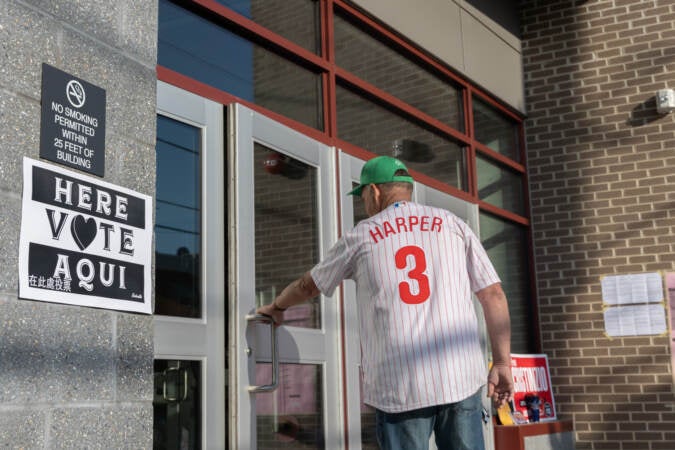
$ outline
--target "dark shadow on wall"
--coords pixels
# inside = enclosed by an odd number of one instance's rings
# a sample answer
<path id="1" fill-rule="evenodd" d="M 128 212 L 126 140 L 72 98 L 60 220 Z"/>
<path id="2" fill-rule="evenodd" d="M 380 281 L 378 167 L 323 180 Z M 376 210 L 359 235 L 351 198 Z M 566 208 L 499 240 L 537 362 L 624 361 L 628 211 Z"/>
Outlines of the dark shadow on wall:
<path id="1" fill-rule="evenodd" d="M 649 124 L 660 119 L 664 116 L 656 112 L 656 98 L 654 96 L 635 106 L 631 112 L 629 117 L 626 122 L 627 126 L 637 127 Z"/>
<path id="2" fill-rule="evenodd" d="M 467 0 L 468 3 L 496 22 L 503 27 L 510 33 L 519 38 L 521 37 L 520 31 L 519 4 L 519 0 L 502 0 L 498 1 L 490 0 Z"/>
<path id="3" fill-rule="evenodd" d="M 147 370 L 147 376 L 151 377 L 150 354 L 132 351 L 122 355 L 112 345 L 112 336 L 102 337 L 84 340 L 82 334 L 55 333 L 48 337 L 39 338 L 40 332 L 35 332 L 32 336 L 27 334 L 13 336 L 10 342 L 5 342 L 0 352 L 0 377 L 3 381 L 3 386 L 0 392 L 0 403 L 23 403 L 98 401 L 113 401 L 116 394 L 114 387 L 120 371 L 129 371 L 131 365 Z"/>

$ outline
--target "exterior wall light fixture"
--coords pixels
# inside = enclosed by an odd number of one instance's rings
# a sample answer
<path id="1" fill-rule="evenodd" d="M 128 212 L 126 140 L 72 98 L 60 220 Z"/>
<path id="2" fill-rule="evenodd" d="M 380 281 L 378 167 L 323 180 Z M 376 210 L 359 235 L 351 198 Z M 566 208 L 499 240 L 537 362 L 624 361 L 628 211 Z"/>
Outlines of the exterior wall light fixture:
<path id="1" fill-rule="evenodd" d="M 656 99 L 657 112 L 660 114 L 667 114 L 675 110 L 675 91 L 672 89 L 662 89 L 658 90 L 655 97 Z"/>

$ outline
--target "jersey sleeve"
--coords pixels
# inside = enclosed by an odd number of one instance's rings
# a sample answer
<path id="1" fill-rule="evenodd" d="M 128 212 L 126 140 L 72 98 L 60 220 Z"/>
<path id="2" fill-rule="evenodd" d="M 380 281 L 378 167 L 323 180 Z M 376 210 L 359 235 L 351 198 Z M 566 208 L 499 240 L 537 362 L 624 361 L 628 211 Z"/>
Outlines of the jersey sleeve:
<path id="1" fill-rule="evenodd" d="M 462 222 L 465 239 L 465 245 L 467 264 L 467 268 L 472 291 L 476 292 L 493 284 L 501 281 L 495 269 L 478 237 L 475 234 L 466 224 Z"/>
<path id="2" fill-rule="evenodd" d="M 353 254 L 344 236 L 331 248 L 321 262 L 312 268 L 310 273 L 318 289 L 325 295 L 332 296 L 335 289 L 345 278 L 351 278 L 352 272 L 352 265 Z"/>

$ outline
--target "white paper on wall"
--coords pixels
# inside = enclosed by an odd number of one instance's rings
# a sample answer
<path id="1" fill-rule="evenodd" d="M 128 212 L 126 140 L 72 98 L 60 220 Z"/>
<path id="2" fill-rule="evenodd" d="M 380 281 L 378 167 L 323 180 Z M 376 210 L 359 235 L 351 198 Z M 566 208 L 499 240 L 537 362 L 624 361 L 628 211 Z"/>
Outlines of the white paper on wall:
<path id="1" fill-rule="evenodd" d="M 620 336 L 653 335 L 658 335 L 667 332 L 665 307 L 661 304 L 648 304 L 644 305 L 639 305 L 623 306 L 606 308 L 604 312 L 605 327 L 608 335 L 613 337 Z"/>
<path id="2" fill-rule="evenodd" d="M 643 274 L 637 274 L 610 276 L 604 277 L 601 282 L 602 294 L 603 303 L 609 305 L 620 305 L 642 303 L 658 303 L 664 301 L 664 292 L 661 275 L 658 273 L 645 273 Z"/>

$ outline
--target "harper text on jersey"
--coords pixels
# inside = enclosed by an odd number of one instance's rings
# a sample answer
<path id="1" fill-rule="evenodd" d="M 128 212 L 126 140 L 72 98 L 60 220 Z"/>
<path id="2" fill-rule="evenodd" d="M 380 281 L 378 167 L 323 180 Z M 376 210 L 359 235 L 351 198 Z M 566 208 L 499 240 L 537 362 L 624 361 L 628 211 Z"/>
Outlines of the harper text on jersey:
<path id="1" fill-rule="evenodd" d="M 442 224 L 442 218 L 435 216 L 420 216 L 412 215 L 407 217 L 396 217 L 393 224 L 388 221 L 384 221 L 381 226 L 375 225 L 369 231 L 374 243 L 386 238 L 393 234 L 412 232 L 416 230 L 427 232 L 441 232 Z"/>

